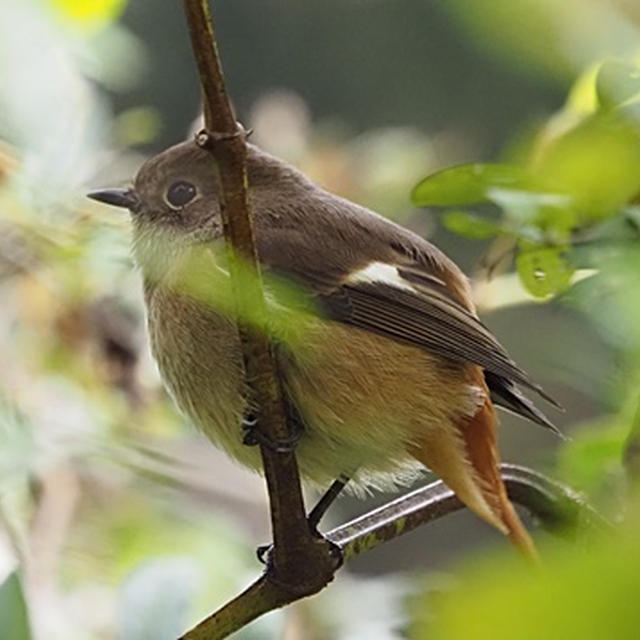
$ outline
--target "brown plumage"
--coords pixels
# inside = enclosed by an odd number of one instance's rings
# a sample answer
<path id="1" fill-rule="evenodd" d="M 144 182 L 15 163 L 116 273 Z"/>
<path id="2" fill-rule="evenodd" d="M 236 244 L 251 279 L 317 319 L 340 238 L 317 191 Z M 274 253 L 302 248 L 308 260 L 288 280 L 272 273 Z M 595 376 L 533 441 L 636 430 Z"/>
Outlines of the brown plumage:
<path id="1" fill-rule="evenodd" d="M 429 242 L 368 210 L 325 191 L 285 163 L 249 145 L 249 193 L 258 247 L 276 327 L 272 331 L 287 395 L 306 428 L 296 450 L 302 475 L 307 481 L 321 488 L 343 473 L 353 476 L 352 488 L 384 488 L 410 481 L 424 464 L 438 474 L 474 512 L 507 535 L 531 557 L 536 550 L 507 497 L 499 472 L 494 402 L 547 428 L 555 427 L 518 389 L 518 383 L 550 399 L 513 361 L 475 314 L 468 282 L 457 266 Z M 259 452 L 242 444 L 241 419 L 247 408 L 240 351 L 228 301 L 228 276 L 220 246 L 222 236 L 217 177 L 212 174 L 209 156 L 192 143 L 183 143 L 148 161 L 139 171 L 133 189 L 97 192 L 93 198 L 132 209 L 135 257 L 143 272 L 151 346 L 168 389 L 177 404 L 212 440 L 245 465 L 260 469 Z M 290 288 L 283 296 L 282 282 Z"/>

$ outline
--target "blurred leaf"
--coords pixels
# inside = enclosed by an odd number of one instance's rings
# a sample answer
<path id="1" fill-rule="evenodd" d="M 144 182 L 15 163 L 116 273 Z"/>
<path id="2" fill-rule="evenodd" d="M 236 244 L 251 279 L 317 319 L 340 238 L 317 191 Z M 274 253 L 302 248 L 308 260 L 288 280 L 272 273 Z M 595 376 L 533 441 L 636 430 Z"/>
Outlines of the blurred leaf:
<path id="1" fill-rule="evenodd" d="M 249 568 L 254 566 L 255 556 L 243 535 L 232 522 L 206 517 L 196 511 L 183 514 L 184 501 L 173 497 L 186 495 L 169 492 L 170 478 L 154 478 L 151 486 L 156 489 L 155 496 L 161 491 L 170 496 L 172 509 L 159 508 L 139 491 L 127 499 L 100 506 L 85 516 L 82 529 L 74 531 L 74 544 L 84 552 L 75 554 L 65 566 L 66 577 L 70 582 L 79 583 L 99 574 L 104 582 L 119 583 L 151 557 L 173 557 L 179 552 L 198 558 L 198 566 L 203 568 L 205 590 L 200 590 L 199 597 L 215 597 L 233 590 Z M 97 548 L 105 550 L 102 554 L 90 553 Z"/>
<path id="2" fill-rule="evenodd" d="M 509 222 L 514 226 L 514 230 L 518 235 L 526 237 L 530 240 L 536 242 L 542 241 L 541 231 L 552 229 L 557 231 L 571 229 L 576 223 L 577 218 L 573 205 L 573 200 L 569 196 L 552 193 L 538 193 L 493 187 L 487 191 L 487 197 L 494 203 L 502 208 Z"/>
<path id="3" fill-rule="evenodd" d="M 9 394 L 0 387 L 0 480 L 6 482 L 17 477 L 26 476 L 31 470 L 34 465 L 36 454 L 36 443 L 34 439 L 32 426 L 27 416 L 22 413 L 9 399 Z"/>
<path id="4" fill-rule="evenodd" d="M 611 244 L 604 242 L 596 242 L 580 251 L 581 263 L 585 262 L 584 253 L 588 252 L 586 257 L 590 265 L 597 269 L 597 274 L 583 282 L 580 288 L 572 292 L 571 303 L 586 312 L 607 343 L 615 347 L 618 357 L 636 359 L 640 344 L 640 291 L 638 287 L 638 275 L 640 271 L 640 244 L 636 239 Z M 623 383 L 623 375 L 617 382 Z"/>
<path id="5" fill-rule="evenodd" d="M 596 222 L 616 213 L 630 201 L 640 190 L 640 131 L 631 120 L 627 119 L 618 111 L 596 114 L 550 144 L 546 149 L 536 168 L 543 181 L 552 181 L 557 190 L 574 198 L 576 209 L 579 213 L 583 224 Z"/>
<path id="6" fill-rule="evenodd" d="M 625 208 L 624 212 L 624 222 L 627 226 L 632 228 L 636 234 L 640 231 L 640 205 L 635 204 Z"/>
<path id="7" fill-rule="evenodd" d="M 595 0 L 493 0 L 489 3 L 485 0 L 450 0 L 441 6 L 452 15 L 485 50 L 491 52 L 503 64 L 516 69 L 518 73 L 537 73 L 548 83 L 558 78 L 563 80 L 581 71 L 584 67 L 605 56 L 625 56 L 637 48 L 637 32 L 630 12 L 623 9 L 620 3 Z"/>
<path id="8" fill-rule="evenodd" d="M 611 109 L 640 94 L 640 66 L 625 61 L 611 60 L 604 62 L 601 66 L 596 78 L 596 91 L 599 104 L 606 109 Z"/>
<path id="9" fill-rule="evenodd" d="M 161 115 L 159 111 L 152 107 L 137 107 L 126 110 L 117 117 L 115 124 L 115 134 L 120 143 L 127 146 L 145 144 L 152 142 L 158 135 L 162 127 Z"/>
<path id="10" fill-rule="evenodd" d="M 500 225 L 494 222 L 473 214 L 462 211 L 449 211 L 444 214 L 442 219 L 445 227 L 451 231 L 465 237 L 473 239 L 487 239 L 495 236 L 501 233 L 502 229 Z"/>
<path id="11" fill-rule="evenodd" d="M 593 114 L 597 109 L 599 105 L 598 96 L 596 88 L 596 84 L 601 65 L 597 64 L 593 64 L 580 74 L 577 79 L 570 88 L 565 107 L 564 112 L 568 112 L 573 115 L 582 116 Z"/>
<path id="12" fill-rule="evenodd" d="M 264 277 L 264 286 L 266 293 L 266 314 L 259 309 L 254 301 L 245 297 L 236 299 L 232 293 L 226 254 L 221 247 L 214 248 L 208 245 L 192 247 L 178 268 L 172 285 L 179 291 L 185 292 L 202 303 L 230 317 L 240 314 L 244 322 L 260 331 L 276 336 L 278 341 L 291 346 L 304 344 L 305 332 L 315 320 L 316 301 L 293 280 L 266 273 Z M 245 284 L 240 290 L 252 290 L 252 281 L 257 276 L 239 257 L 235 268 Z M 155 241 L 154 256 L 150 256 L 148 266 L 149 274 L 156 270 L 155 263 L 162 254 L 157 248 L 161 242 L 171 243 L 173 238 L 159 235 Z"/>
<path id="13" fill-rule="evenodd" d="M 187 625 L 189 609 L 199 582 L 199 572 L 194 558 L 162 558 L 145 563 L 130 575 L 122 587 L 118 616 L 119 620 L 116 635 L 117 640 L 172 640 L 180 635 L 185 629 Z"/>
<path id="14" fill-rule="evenodd" d="M 493 558 L 463 576 L 464 586 L 444 594 L 433 605 L 431 618 L 424 615 L 418 617 L 410 629 L 409 637 L 413 640 L 469 640 L 539 640 L 543 638 L 561 638 L 565 640 L 625 640 L 636 637 L 640 623 L 640 609 L 635 598 L 640 572 L 640 546 L 637 541 L 637 530 L 630 530 L 626 537 L 606 538 L 590 549 L 588 553 L 579 545 L 552 556 L 548 553 L 543 567 L 538 572 L 512 558 L 507 559 Z M 429 605 L 423 602 L 422 612 Z"/>
<path id="15" fill-rule="evenodd" d="M 437 172 L 427 177 L 415 186 L 411 194 L 412 202 L 417 206 L 445 206 L 477 204 L 489 201 L 488 194 L 489 190 L 496 187 L 514 190 L 536 190 L 536 180 L 527 172 L 521 168 L 512 165 L 500 164 L 471 164 L 457 166 Z"/>
<path id="16" fill-rule="evenodd" d="M 116 19 L 120 14 L 126 5 L 126 0 L 49 0 L 54 7 L 63 17 L 72 22 L 83 25 L 106 22 Z"/>
<path id="17" fill-rule="evenodd" d="M 2 636 L 3 640 L 29 640 L 31 636 L 29 625 L 27 608 L 21 584 L 17 572 L 12 572 L 0 587 L 0 619 L 2 627 Z"/>
<path id="18" fill-rule="evenodd" d="M 51 0 L 2 1 L 2 17 L 0 21 L 0 126 L 2 136 L 16 146 L 20 159 L 19 173 L 12 178 L 11 186 L 23 207 L 23 218 L 32 217 L 44 223 L 56 218 L 68 220 L 69 206 L 79 187 L 95 174 L 96 168 L 104 164 L 100 154 L 107 145 L 105 134 L 109 111 L 105 98 L 80 72 L 76 64 L 77 57 L 68 29 L 61 28 L 60 21 L 52 19 Z"/>
<path id="19" fill-rule="evenodd" d="M 118 21 L 106 28 L 99 29 L 88 38 L 80 39 L 75 48 L 75 53 L 78 57 L 77 63 L 80 70 L 89 77 L 95 80 L 105 88 L 117 92 L 128 92 L 138 86 L 141 80 L 148 71 L 149 64 L 148 53 L 141 42 Z"/>
<path id="20" fill-rule="evenodd" d="M 527 250 L 520 253 L 516 260 L 517 271 L 523 283 L 532 295 L 542 298 L 560 292 L 569 286 L 573 269 L 562 256 L 563 249 L 550 247 L 544 248 Z"/>
<path id="21" fill-rule="evenodd" d="M 629 429 L 629 423 L 615 421 L 611 423 L 593 425 L 589 428 L 572 433 L 572 439 L 564 444 L 558 451 L 556 468 L 561 478 L 577 489 L 584 492 L 597 501 L 606 492 L 607 502 L 612 502 L 612 482 L 616 485 L 624 481 L 622 465 L 623 448 Z"/>

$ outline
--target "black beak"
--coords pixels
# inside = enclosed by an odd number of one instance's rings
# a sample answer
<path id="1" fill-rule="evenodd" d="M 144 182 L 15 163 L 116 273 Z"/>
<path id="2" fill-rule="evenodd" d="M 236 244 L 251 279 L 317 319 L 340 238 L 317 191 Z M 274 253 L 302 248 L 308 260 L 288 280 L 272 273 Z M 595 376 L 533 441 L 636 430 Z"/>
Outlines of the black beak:
<path id="1" fill-rule="evenodd" d="M 140 203 L 138 196 L 132 188 L 113 188 L 94 191 L 87 194 L 87 197 L 111 205 L 129 209 L 134 211 L 139 207 Z"/>

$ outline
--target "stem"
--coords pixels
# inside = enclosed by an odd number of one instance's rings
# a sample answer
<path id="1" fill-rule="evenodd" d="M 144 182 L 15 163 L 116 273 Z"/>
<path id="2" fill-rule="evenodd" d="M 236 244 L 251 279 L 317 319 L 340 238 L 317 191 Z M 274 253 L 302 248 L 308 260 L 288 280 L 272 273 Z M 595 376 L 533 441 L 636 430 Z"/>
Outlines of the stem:
<path id="1" fill-rule="evenodd" d="M 280 589 L 272 583 L 263 575 L 235 598 L 229 602 L 211 616 L 204 620 L 178 640 L 214 640 L 224 638 L 245 626 L 265 613 L 281 607 L 298 598 Z"/>
<path id="2" fill-rule="evenodd" d="M 265 334 L 242 325 L 242 318 L 249 317 L 245 310 L 250 307 L 252 317 L 266 317 L 266 307 L 248 203 L 247 154 L 244 131 L 236 123 L 228 98 L 207 0 L 183 0 L 193 49 L 197 63 L 204 96 L 205 131 L 198 136 L 200 144 L 212 153 L 212 174 L 218 171 L 222 188 L 221 209 L 226 245 L 229 256 L 231 283 L 240 323 L 238 329 L 243 354 L 246 380 L 251 390 L 250 404 L 259 407 L 259 428 L 269 441 L 286 440 L 291 436 L 275 359 Z M 311 536 L 306 518 L 296 459 L 293 453 L 277 453 L 261 445 L 262 460 L 269 493 L 271 518 L 274 543 L 273 569 L 282 583 L 290 583 L 296 591 L 308 589 L 312 592 L 331 579 L 335 565 L 328 546 L 319 544 L 318 539 Z"/>
<path id="3" fill-rule="evenodd" d="M 442 481 L 436 481 L 388 503 L 327 533 L 327 538 L 341 549 L 345 560 L 377 547 L 381 544 L 413 530 L 420 526 L 466 507 Z M 587 505 L 580 495 L 569 488 L 527 468 L 502 463 L 501 474 L 511 500 L 525 507 L 542 522 L 543 527 L 557 533 L 575 535 L 584 525 L 591 529 L 608 529 L 609 525 L 592 509 Z"/>

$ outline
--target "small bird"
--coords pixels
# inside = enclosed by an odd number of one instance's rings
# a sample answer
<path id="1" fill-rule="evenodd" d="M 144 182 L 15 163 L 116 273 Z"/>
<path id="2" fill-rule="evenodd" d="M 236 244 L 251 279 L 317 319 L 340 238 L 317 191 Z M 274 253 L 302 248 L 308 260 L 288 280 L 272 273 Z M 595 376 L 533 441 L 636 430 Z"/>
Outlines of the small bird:
<path id="1" fill-rule="evenodd" d="M 286 396 L 301 430 L 295 449 L 302 478 L 316 488 L 326 487 L 338 477 L 349 478 L 352 491 L 393 488 L 410 482 L 426 467 L 439 476 L 473 512 L 505 534 L 528 556 L 535 557 L 535 547 L 507 496 L 499 471 L 495 404 L 554 431 L 554 425 L 519 391 L 518 384 L 557 404 L 517 366 L 477 316 L 467 278 L 453 262 L 427 240 L 369 210 L 322 189 L 290 165 L 248 143 L 248 195 L 269 308 L 285 319 L 270 333 Z M 148 160 L 139 170 L 132 187 L 92 192 L 89 198 L 131 210 L 134 258 L 142 273 L 151 347 L 165 385 L 176 404 L 214 443 L 244 465 L 259 470 L 262 466 L 258 449 L 247 445 L 252 413 L 243 374 L 241 350 L 228 297 L 229 284 L 220 211 L 220 181 L 209 153 L 188 140 Z M 294 294 L 283 293 L 284 282 Z"/>

